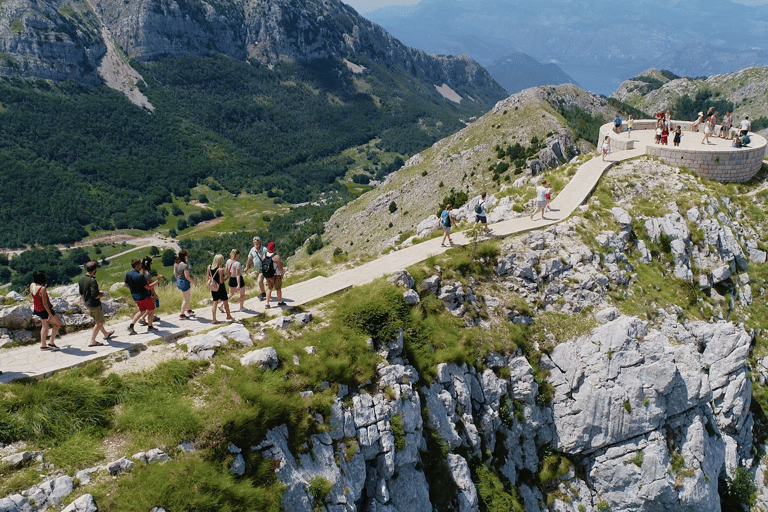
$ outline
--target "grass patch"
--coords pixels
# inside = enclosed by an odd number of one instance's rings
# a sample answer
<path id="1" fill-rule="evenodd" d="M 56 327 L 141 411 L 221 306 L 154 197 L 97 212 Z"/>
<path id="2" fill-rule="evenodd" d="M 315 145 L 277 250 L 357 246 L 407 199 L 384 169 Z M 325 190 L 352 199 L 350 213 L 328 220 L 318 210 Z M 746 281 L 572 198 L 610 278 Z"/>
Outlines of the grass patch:
<path id="1" fill-rule="evenodd" d="M 130 472 L 117 480 L 114 489 L 101 487 L 94 490 L 93 494 L 101 509 L 117 512 L 124 511 L 150 510 L 158 506 L 170 510 L 216 510 L 277 512 L 281 510 L 280 501 L 284 488 L 276 480 L 272 462 L 253 455 L 246 462 L 248 478 L 236 479 L 217 463 L 197 454 L 191 454 L 165 464 L 139 465 Z"/>

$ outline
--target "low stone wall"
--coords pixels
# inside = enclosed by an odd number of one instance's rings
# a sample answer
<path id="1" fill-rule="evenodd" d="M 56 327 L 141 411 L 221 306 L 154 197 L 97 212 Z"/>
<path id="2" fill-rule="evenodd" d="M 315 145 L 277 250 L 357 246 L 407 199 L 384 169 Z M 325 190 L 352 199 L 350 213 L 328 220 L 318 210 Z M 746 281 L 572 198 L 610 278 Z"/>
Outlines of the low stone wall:
<path id="1" fill-rule="evenodd" d="M 739 148 L 725 147 L 714 149 L 710 146 L 700 150 L 680 147 L 645 144 L 646 155 L 656 158 L 669 165 L 688 168 L 700 176 L 722 182 L 744 182 L 755 176 L 761 168 L 768 141 L 760 135 L 749 133 L 751 141 L 748 147 Z M 642 144 L 634 136 L 630 138 L 626 133 L 626 121 L 622 126 L 622 134 L 616 134 L 613 130 L 613 122 L 601 126 L 597 143 L 597 151 L 599 152 L 605 136 L 609 136 L 611 143 L 611 151 L 617 151 L 634 149 L 635 144 Z M 655 130 L 656 120 L 635 120 L 633 132 L 640 130 Z M 689 121 L 673 121 L 672 126 L 681 126 L 683 131 L 690 132 L 693 123 Z"/>
<path id="2" fill-rule="evenodd" d="M 650 145 L 646 147 L 646 154 L 659 160 L 669 165 L 688 168 L 700 176 L 722 182 L 741 182 L 748 181 L 758 173 L 761 168 L 766 148 L 766 140 L 759 135 L 749 134 L 752 141 L 748 147 L 738 148 L 730 148 L 716 151 L 708 150 L 699 151 L 670 146 Z"/>

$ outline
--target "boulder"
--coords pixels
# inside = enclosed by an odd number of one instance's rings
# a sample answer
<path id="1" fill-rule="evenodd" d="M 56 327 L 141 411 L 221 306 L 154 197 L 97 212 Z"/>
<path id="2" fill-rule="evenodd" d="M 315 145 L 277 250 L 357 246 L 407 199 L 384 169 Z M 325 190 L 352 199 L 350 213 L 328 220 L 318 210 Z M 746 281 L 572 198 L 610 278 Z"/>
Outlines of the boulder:
<path id="1" fill-rule="evenodd" d="M 260 364 L 265 369 L 276 369 L 279 363 L 279 359 L 277 353 L 273 347 L 267 347 L 262 349 L 252 351 L 247 353 L 241 357 L 240 361 L 243 366 L 246 366 L 256 364 Z"/>
<path id="2" fill-rule="evenodd" d="M 111 475 L 117 475 L 124 472 L 130 471 L 134 467 L 135 463 L 131 461 L 128 458 L 124 457 L 107 465 L 107 468 Z"/>
<path id="3" fill-rule="evenodd" d="M 20 305 L 18 306 L 0 307 L 0 327 L 15 330 L 27 329 L 33 326 L 33 316 L 32 307 L 25 305 Z"/>
<path id="4" fill-rule="evenodd" d="M 78 498 L 65 508 L 61 512 L 98 512 L 93 496 L 90 494 L 84 494 Z"/>
<path id="5" fill-rule="evenodd" d="M 399 270 L 391 274 L 388 281 L 397 286 L 402 286 L 406 288 L 410 289 L 414 287 L 415 281 L 408 271 L 403 269 L 404 270 Z"/>

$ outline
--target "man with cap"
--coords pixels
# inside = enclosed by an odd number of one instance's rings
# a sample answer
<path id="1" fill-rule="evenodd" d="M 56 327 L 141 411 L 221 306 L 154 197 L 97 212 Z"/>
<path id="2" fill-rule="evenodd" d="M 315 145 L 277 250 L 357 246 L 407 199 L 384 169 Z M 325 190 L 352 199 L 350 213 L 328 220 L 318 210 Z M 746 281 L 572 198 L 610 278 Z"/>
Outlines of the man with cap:
<path id="1" fill-rule="evenodd" d="M 257 236 L 253 238 L 253 246 L 249 253 L 245 268 L 243 272 L 245 274 L 247 273 L 252 263 L 257 273 L 257 283 L 260 289 L 259 300 L 265 300 L 266 296 L 264 281 L 264 275 L 261 271 L 262 263 L 267 250 L 262 246 L 260 237 Z"/>

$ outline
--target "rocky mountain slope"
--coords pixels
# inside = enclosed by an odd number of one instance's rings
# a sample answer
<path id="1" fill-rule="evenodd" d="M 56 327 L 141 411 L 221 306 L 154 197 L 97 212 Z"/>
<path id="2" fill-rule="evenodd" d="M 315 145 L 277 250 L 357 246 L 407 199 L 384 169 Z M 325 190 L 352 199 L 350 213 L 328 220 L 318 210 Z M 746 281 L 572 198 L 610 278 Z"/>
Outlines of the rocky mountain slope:
<path id="1" fill-rule="evenodd" d="M 269 65 L 283 61 L 353 58 L 361 55 L 389 67 L 398 67 L 438 88 L 444 84 L 469 101 L 491 103 L 506 95 L 483 68 L 467 57 L 436 57 L 403 45 L 383 29 L 361 17 L 347 5 L 335 0 L 256 2 L 237 0 L 200 2 L 186 1 L 168 3 L 161 0 L 93 0 L 89 2 L 54 0 L 35 2 L 28 0 L 8 0 L 0 8 L 0 71 L 3 75 L 45 78 L 57 80 L 71 79 L 92 83 L 100 83 L 97 69 L 109 46 L 104 37 L 111 37 L 127 58 L 146 62 L 169 56 L 222 54 L 242 61 L 250 59 Z"/>
<path id="2" fill-rule="evenodd" d="M 530 198 L 527 176 L 535 175 L 566 162 L 578 154 L 589 151 L 594 141 L 581 140 L 563 116 L 563 112 L 580 112 L 606 120 L 614 114 L 606 99 L 586 92 L 570 83 L 555 87 L 541 87 L 528 89 L 497 103 L 489 113 L 456 134 L 440 141 L 428 149 L 412 157 L 401 170 L 389 176 L 383 184 L 336 212 L 326 224 L 323 239 L 327 252 L 337 248 L 351 254 L 376 253 L 404 242 L 410 235 L 427 236 L 436 228 L 440 202 L 454 191 L 466 192 L 471 199 L 485 190 L 490 192 L 501 189 L 506 197 L 504 215 L 517 215 L 512 209 L 514 205 L 525 206 Z M 535 156 L 526 159 L 524 166 L 517 170 L 507 157 L 500 157 L 498 149 L 516 144 L 528 148 L 536 146 Z M 460 220 L 466 219 L 471 210 L 454 211 L 454 217 Z M 509 167 L 494 180 L 499 162 L 503 162 Z M 396 212 L 389 211 L 392 201 L 398 207 Z"/>
<path id="3" fill-rule="evenodd" d="M 391 276 L 392 285 L 378 284 L 351 299 L 366 313 L 381 293 L 409 304 L 400 328 L 387 335 L 395 320 L 385 313 L 375 318 L 367 347 L 357 349 L 372 357 L 374 371 L 355 385 L 324 371 L 314 385 L 300 385 L 307 423 L 299 426 L 279 415 L 259 426 L 230 429 L 216 389 L 220 378 L 230 393 L 243 393 L 244 381 L 299 382 L 308 367 L 331 363 L 339 354 L 332 332 L 338 308 L 350 307 L 350 303 L 329 302 L 261 324 L 228 326 L 169 345 L 178 357 L 211 362 L 188 389 L 198 415 L 211 408 L 221 414 L 212 431 L 178 445 L 144 446 L 139 453 L 112 451 L 113 460 L 68 474 L 49 468 L 39 483 L 0 499 L 7 511 L 40 510 L 48 504 L 89 502 L 94 510 L 121 510 L 120 489 L 141 490 L 143 507 L 170 507 L 170 497 L 149 488 L 151 479 L 195 483 L 181 468 L 202 458 L 214 458 L 227 479 L 251 484 L 254 464 L 267 459 L 270 473 L 286 488 L 279 498 L 283 511 L 478 511 L 487 509 L 571 512 L 619 510 L 721 511 L 768 504 L 764 450 L 768 344 L 762 339 L 766 285 L 766 188 L 760 183 L 743 184 L 732 199 L 728 187 L 644 158 L 620 164 L 607 173 L 579 214 L 560 224 L 498 242 L 485 242 L 481 257 L 468 264 L 469 252 L 461 248 Z M 14 443 L 4 450 L 6 464 L 21 468 L 35 458 L 48 464 L 49 453 Z M 249 417 L 254 395 L 236 403 L 235 418 Z M 426 339 L 412 319 L 428 317 L 435 328 Z M 298 390 L 282 389 L 286 408 Z M 109 362 L 88 374 L 109 373 Z"/>

